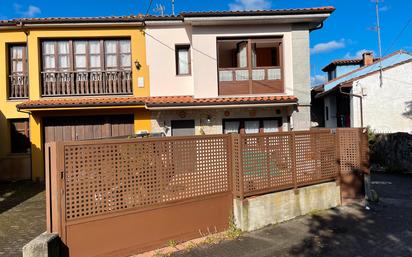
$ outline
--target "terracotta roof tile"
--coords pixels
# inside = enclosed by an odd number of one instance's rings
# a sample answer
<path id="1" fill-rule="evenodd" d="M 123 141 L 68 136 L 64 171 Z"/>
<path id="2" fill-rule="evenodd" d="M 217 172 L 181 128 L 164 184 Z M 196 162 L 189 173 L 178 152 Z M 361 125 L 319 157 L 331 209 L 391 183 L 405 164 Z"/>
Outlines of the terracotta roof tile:
<path id="1" fill-rule="evenodd" d="M 350 65 L 357 64 L 361 65 L 363 61 L 363 59 L 361 58 L 355 58 L 353 59 L 340 59 L 334 60 L 327 65 L 323 68 L 322 67 L 322 71 L 326 72 L 327 71 L 335 66 L 340 65 Z M 379 60 L 379 58 L 374 58 L 374 62 Z"/>
<path id="2" fill-rule="evenodd" d="M 86 98 L 80 97 L 78 98 L 55 98 L 36 100 L 29 100 L 17 105 L 17 109 L 29 109 L 46 108 L 50 108 L 79 107 L 107 106 L 119 105 L 123 106 L 138 105 L 144 105 L 145 101 L 145 97 L 104 97 Z"/>
<path id="3" fill-rule="evenodd" d="M 79 107 L 128 106 L 135 106 L 158 107 L 189 106 L 227 105 L 246 104 L 259 104 L 282 103 L 296 103 L 298 99 L 294 96 L 267 96 L 245 97 L 230 97 L 208 98 L 195 98 L 192 96 L 161 96 L 157 97 L 106 97 L 84 98 L 45 99 L 37 100 L 29 100 L 17 105 L 17 109 L 33 109 L 50 108 Z"/>
<path id="4" fill-rule="evenodd" d="M 37 18 L 19 18 L 7 20 L 0 20 L 0 26 L 8 26 L 19 25 L 20 23 L 37 24 L 66 23 L 78 23 L 99 22 L 103 23 L 108 22 L 143 22 L 147 20 L 182 20 L 186 17 L 203 17 L 236 16 L 248 16 L 271 15 L 296 14 L 327 13 L 331 13 L 336 9 L 331 6 L 326 6 L 324 7 L 303 8 L 285 9 L 259 10 L 241 11 L 216 11 L 194 12 L 183 12 L 180 14 L 175 16 L 171 15 L 162 16 L 150 15 L 145 16 L 141 14 L 136 15 L 116 16 L 86 17 L 59 17 Z"/>
<path id="5" fill-rule="evenodd" d="M 249 15 L 270 15 L 293 14 L 298 14 L 321 13 L 332 13 L 336 9 L 332 6 L 321 6 L 323 7 L 301 8 L 277 9 L 266 10 L 262 10 L 230 11 L 217 11 L 195 12 L 182 12 L 180 16 L 187 17 L 192 17 L 215 16 L 226 16 Z"/>
<path id="6" fill-rule="evenodd" d="M 230 97 L 208 98 L 195 98 L 191 96 L 170 96 L 166 97 L 149 97 L 146 102 L 147 107 L 156 107 L 179 106 L 196 106 L 219 105 L 223 105 L 246 104 L 253 104 L 276 103 L 290 103 L 297 102 L 297 98 L 294 96 L 267 96 L 245 97 Z"/>

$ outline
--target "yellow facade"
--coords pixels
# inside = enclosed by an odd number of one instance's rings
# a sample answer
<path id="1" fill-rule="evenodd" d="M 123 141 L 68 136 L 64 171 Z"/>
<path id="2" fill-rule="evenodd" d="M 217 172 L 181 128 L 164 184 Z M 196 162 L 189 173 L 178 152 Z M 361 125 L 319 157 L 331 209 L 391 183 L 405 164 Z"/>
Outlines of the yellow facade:
<path id="1" fill-rule="evenodd" d="M 24 33 L 22 30 L 14 31 L 10 30 L 6 31 L 0 31 L 0 134 L 0 166 L 1 164 L 1 159 L 9 155 L 11 150 L 9 119 L 22 118 L 30 118 L 30 138 L 32 145 L 32 180 L 44 180 L 43 133 L 42 118 L 49 116 L 74 116 L 94 114 L 98 115 L 111 113 L 114 114 L 128 113 L 134 115 L 135 119 L 134 125 L 135 131 L 144 130 L 150 131 L 150 116 L 147 110 L 138 107 L 134 108 L 117 106 L 100 108 L 99 107 L 87 108 L 90 110 L 65 108 L 65 110 L 59 109 L 52 109 L 41 111 L 31 112 L 18 112 L 16 106 L 22 101 L 16 101 L 8 100 L 7 90 L 8 84 L 8 44 L 23 43 L 27 44 L 28 54 L 29 100 L 37 100 L 42 99 L 41 92 L 41 40 L 50 39 L 105 38 L 128 37 L 131 41 L 132 77 L 133 92 L 134 96 L 149 96 L 149 74 L 146 62 L 146 51 L 144 34 L 140 27 L 136 26 L 114 28 L 110 27 L 105 28 L 103 24 L 101 28 L 46 28 L 42 29 L 38 28 L 26 28 Z M 138 78 L 143 79 L 144 83 L 143 87 L 138 87 Z M 138 70 L 134 64 L 135 60 L 139 62 L 141 66 Z"/>

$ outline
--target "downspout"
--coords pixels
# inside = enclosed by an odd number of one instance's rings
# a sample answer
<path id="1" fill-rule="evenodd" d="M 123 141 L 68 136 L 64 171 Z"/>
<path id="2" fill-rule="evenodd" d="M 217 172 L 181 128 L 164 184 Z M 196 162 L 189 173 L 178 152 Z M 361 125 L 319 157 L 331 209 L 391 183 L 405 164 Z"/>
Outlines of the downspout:
<path id="1" fill-rule="evenodd" d="M 314 28 L 309 29 L 309 33 L 310 32 L 321 29 L 323 28 L 324 24 L 322 21 L 319 25 Z"/>
<path id="2" fill-rule="evenodd" d="M 26 41 L 26 64 L 25 62 L 26 67 L 27 77 L 28 82 L 26 83 L 29 83 L 29 73 L 28 69 L 29 67 L 28 62 L 29 58 L 28 54 L 29 46 L 28 42 L 29 30 L 26 29 L 25 30 L 23 21 L 19 21 L 19 24 L 16 26 L 19 26 L 25 35 Z M 29 85 L 27 89 L 28 91 L 28 97 L 30 97 L 30 87 Z"/>
<path id="3" fill-rule="evenodd" d="M 342 91 L 342 87 L 339 87 L 339 89 L 340 93 L 346 95 L 354 97 L 358 97 L 360 100 L 360 108 L 361 122 L 361 126 L 363 129 L 363 101 L 362 103 L 363 96 L 361 95 L 359 95 L 351 93 L 347 93 Z"/>

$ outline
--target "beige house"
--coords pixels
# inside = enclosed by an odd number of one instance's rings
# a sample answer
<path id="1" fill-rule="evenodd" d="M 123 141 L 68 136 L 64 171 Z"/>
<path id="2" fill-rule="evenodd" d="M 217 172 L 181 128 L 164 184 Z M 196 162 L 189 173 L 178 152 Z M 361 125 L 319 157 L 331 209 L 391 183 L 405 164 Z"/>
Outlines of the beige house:
<path id="1" fill-rule="evenodd" d="M 149 108 L 151 115 L 152 132 L 160 132 L 169 136 L 176 135 L 211 134 L 242 132 L 251 133 L 310 129 L 310 72 L 309 35 L 312 30 L 319 28 L 334 10 L 331 6 L 319 8 L 232 12 L 197 12 L 183 13 L 176 17 L 153 17 L 146 20 L 146 31 L 147 60 L 150 76 L 150 93 L 151 97 L 166 96 L 172 97 L 176 100 L 162 106 Z M 180 100 L 191 96 L 194 101 Z"/>

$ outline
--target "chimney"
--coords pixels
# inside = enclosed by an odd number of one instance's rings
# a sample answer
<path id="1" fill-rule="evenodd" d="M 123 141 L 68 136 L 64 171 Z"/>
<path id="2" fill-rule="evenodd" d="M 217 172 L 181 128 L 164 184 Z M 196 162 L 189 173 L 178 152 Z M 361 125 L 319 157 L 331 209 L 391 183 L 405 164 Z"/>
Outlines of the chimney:
<path id="1" fill-rule="evenodd" d="M 366 66 L 371 64 L 375 61 L 374 60 L 373 52 L 364 52 L 362 55 L 362 66 Z"/>

